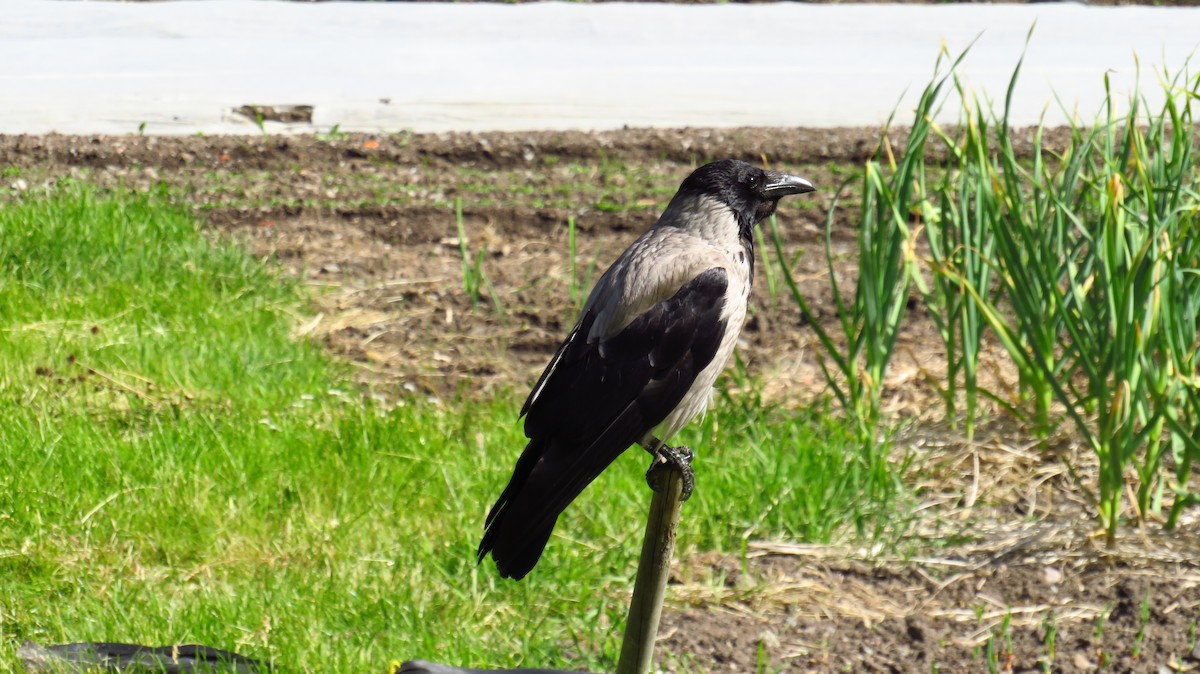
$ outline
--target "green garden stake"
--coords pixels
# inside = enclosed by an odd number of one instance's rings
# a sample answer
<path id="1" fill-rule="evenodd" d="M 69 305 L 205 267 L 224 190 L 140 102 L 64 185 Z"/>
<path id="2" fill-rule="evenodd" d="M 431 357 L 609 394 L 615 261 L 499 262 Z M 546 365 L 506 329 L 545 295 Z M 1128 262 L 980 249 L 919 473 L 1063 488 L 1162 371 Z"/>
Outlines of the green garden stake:
<path id="1" fill-rule="evenodd" d="M 653 665 L 653 655 L 680 517 L 683 488 L 683 473 L 679 467 L 668 463 L 660 463 L 652 474 L 654 492 L 638 567 L 616 674 L 649 674 Z"/>

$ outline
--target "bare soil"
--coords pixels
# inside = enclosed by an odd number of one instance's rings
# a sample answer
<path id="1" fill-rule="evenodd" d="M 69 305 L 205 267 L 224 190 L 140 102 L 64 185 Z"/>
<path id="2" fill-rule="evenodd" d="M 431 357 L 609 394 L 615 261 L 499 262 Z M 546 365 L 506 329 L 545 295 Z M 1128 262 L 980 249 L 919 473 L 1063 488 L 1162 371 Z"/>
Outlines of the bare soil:
<path id="1" fill-rule="evenodd" d="M 783 202 L 778 219 L 785 250 L 794 259 L 800 289 L 830 327 L 834 311 L 823 247 L 824 221 L 839 185 L 853 178 L 878 145 L 878 129 L 677 129 L 610 132 L 292 137 L 135 137 L 0 136 L 0 198 L 72 178 L 121 189 L 161 189 L 192 209 L 214 235 L 233 236 L 317 290 L 312 314 L 297 318 L 297 333 L 319 341 L 349 364 L 370 393 L 389 401 L 416 395 L 452 401 L 496 394 L 523 396 L 575 319 L 576 299 L 612 258 L 653 221 L 691 167 L 713 158 L 735 157 L 801 172 L 823 188 L 817 195 Z M 945 429 L 931 383 L 942 377 L 940 341 L 915 302 L 887 382 L 889 413 L 919 422 L 903 441 L 917 455 L 922 505 L 909 550 L 871 550 L 765 542 L 753 545 L 746 559 L 682 550 L 663 627 L 664 666 L 673 671 L 687 662 L 710 671 L 877 672 L 1139 672 L 1200 671 L 1195 625 L 1200 617 L 1200 545 L 1194 516 L 1175 534 L 1161 534 L 1157 525 L 1125 532 L 1118 547 L 1108 550 L 1096 534 L 1062 460 L 1070 458 L 1087 471 L 1087 457 L 1072 437 L 1058 437 L 1039 450 L 1018 425 L 999 418 L 969 446 Z M 748 372 L 778 404 L 797 405 L 824 393 L 813 335 L 782 286 L 773 295 L 762 263 L 741 353 Z M 854 282 L 852 200 L 844 200 L 833 225 L 834 277 L 843 284 Z M 1003 397 L 1016 380 L 994 346 L 986 353 L 985 384 Z M 487 278 L 474 298 L 463 287 L 464 246 L 469 267 L 480 267 Z M 576 282 L 570 281 L 569 219 L 577 225 Z M 464 241 L 460 241 L 455 205 L 461 203 Z"/>

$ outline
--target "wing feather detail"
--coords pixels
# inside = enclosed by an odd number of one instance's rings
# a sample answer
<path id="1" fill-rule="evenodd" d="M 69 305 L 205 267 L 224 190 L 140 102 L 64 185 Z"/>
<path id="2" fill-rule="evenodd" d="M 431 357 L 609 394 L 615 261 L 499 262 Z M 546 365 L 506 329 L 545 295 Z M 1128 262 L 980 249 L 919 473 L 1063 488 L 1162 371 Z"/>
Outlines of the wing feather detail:
<path id="1" fill-rule="evenodd" d="M 713 361 L 727 329 L 723 313 L 729 281 L 725 267 L 716 266 L 703 271 L 681 285 L 673 295 L 653 305 L 607 339 L 592 339 L 599 309 L 591 303 L 565 342 L 561 345 L 522 408 L 528 444 L 517 463 L 511 479 L 486 519 L 485 533 L 478 552 L 480 560 L 490 551 L 502 575 L 520 579 L 535 565 L 560 513 L 621 453 L 668 417 L 692 387 L 698 374 Z"/>

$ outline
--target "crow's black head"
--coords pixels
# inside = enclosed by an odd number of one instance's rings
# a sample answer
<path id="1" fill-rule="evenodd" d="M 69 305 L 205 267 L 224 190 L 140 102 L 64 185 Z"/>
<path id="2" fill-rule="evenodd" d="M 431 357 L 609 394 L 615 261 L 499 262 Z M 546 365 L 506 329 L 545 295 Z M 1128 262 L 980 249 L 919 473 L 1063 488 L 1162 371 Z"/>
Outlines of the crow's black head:
<path id="1" fill-rule="evenodd" d="M 684 180 L 679 191 L 680 195 L 712 197 L 725 204 L 734 212 L 741 226 L 749 229 L 774 213 L 780 199 L 785 196 L 816 191 L 814 185 L 807 179 L 775 171 L 762 169 L 738 160 L 721 160 L 704 165 L 697 169 Z"/>

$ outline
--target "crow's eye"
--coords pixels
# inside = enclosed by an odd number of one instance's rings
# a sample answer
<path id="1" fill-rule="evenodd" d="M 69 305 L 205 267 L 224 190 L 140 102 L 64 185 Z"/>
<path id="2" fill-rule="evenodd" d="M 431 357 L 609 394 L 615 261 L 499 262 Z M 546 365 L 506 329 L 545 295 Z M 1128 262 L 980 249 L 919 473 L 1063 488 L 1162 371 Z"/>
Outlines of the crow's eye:
<path id="1" fill-rule="evenodd" d="M 753 189 L 757 190 L 760 186 L 762 181 L 761 175 L 757 174 L 750 174 L 746 180 L 746 184 Z"/>

